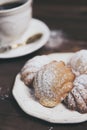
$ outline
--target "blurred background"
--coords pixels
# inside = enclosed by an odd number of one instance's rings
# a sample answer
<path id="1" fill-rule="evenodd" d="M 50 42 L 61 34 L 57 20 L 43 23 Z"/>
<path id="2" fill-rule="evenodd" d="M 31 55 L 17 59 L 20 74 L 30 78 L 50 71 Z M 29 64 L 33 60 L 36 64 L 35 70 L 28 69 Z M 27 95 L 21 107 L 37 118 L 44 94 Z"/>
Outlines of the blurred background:
<path id="1" fill-rule="evenodd" d="M 39 19 L 43 21 L 48 25 L 51 30 L 59 30 L 63 31 L 68 38 L 76 40 L 83 40 L 81 41 L 85 40 L 86 42 L 87 38 L 87 0 L 71 0 L 73 1 L 69 0 L 32 0 L 34 1 L 33 4 L 33 17 Z"/>

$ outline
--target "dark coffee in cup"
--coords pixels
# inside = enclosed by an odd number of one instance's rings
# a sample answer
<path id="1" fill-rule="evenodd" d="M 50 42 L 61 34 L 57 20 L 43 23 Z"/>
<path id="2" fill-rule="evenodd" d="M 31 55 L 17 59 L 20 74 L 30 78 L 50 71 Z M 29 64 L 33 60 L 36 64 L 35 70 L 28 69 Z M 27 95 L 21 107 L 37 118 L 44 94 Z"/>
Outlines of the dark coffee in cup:
<path id="1" fill-rule="evenodd" d="M 11 2 L 0 5 L 0 10 L 6 10 L 10 9 L 15 8 L 25 3 L 22 1 L 17 1 L 15 2 Z"/>

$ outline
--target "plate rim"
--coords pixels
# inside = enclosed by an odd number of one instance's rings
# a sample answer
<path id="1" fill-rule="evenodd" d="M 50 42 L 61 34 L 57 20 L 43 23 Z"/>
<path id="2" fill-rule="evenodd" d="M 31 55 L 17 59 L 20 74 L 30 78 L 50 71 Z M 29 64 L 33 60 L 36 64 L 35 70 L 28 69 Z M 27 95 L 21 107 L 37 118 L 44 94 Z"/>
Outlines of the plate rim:
<path id="1" fill-rule="evenodd" d="M 23 111 L 29 115 L 33 116 L 34 117 L 38 118 L 51 123 L 55 123 L 68 124 L 68 123 L 71 124 L 76 123 L 80 123 L 86 121 L 87 121 L 87 112 L 86 114 L 82 114 L 76 111 L 73 111 L 78 114 L 76 115 L 79 115 L 77 119 L 75 118 L 75 119 L 66 120 L 66 118 L 63 120 L 55 120 L 53 116 L 53 120 L 51 117 L 51 120 L 48 116 L 48 119 L 46 116 L 44 120 L 44 117 L 40 117 L 38 114 L 34 115 L 34 113 L 28 113 L 25 109 L 22 103 L 22 106 L 20 102 L 17 98 L 17 96 L 15 92 L 16 90 L 14 89 L 16 89 L 15 85 L 16 81 L 18 78 L 19 76 L 20 78 L 20 74 L 18 73 L 15 79 L 14 85 L 12 91 L 13 96 Z M 74 53 L 54 53 L 47 56 L 54 58 L 52 57 L 56 56 L 61 56 L 61 54 L 65 54 L 62 56 L 66 56 L 67 57 L 72 55 Z M 72 111 L 70 110 L 66 108 L 65 110 Z M 25 84 L 24 87 L 26 86 L 27 89 L 29 89 Z M 73 122 L 73 120 L 75 120 L 76 119 L 76 121 Z M 22 80 L 21 82 L 24 84 Z M 42 104 L 41 106 L 43 107 Z"/>
<path id="2" fill-rule="evenodd" d="M 10 59 L 19 57 L 27 55 L 32 53 L 44 46 L 47 42 L 50 36 L 50 30 L 48 26 L 46 25 L 47 24 L 42 21 L 38 19 L 34 18 L 32 18 L 31 23 L 31 24 L 34 23 L 35 25 L 35 22 L 38 26 L 40 23 L 40 27 L 41 25 L 43 29 L 44 27 L 43 33 L 42 31 L 41 29 L 40 34 L 42 32 L 43 34 L 43 36 L 39 42 L 37 41 L 38 48 L 36 45 L 36 43 L 31 43 L 33 44 L 26 45 L 22 47 L 21 48 L 25 48 L 23 47 L 28 46 L 26 48 L 30 46 L 31 47 L 32 46 L 36 46 L 33 50 L 29 52 L 28 51 L 26 52 L 25 50 L 23 54 L 15 55 L 16 54 L 12 55 L 11 55 L 8 53 L 12 51 L 16 51 L 18 49 L 20 50 L 20 47 L 18 48 L 17 49 L 2 53 L 0 53 L 0 59 Z M 27 31 L 26 29 L 26 31 L 25 34 Z M 30 28 L 30 25 L 29 26 Z M 37 32 L 38 34 L 38 31 Z M 22 39 L 22 36 L 21 37 Z"/>

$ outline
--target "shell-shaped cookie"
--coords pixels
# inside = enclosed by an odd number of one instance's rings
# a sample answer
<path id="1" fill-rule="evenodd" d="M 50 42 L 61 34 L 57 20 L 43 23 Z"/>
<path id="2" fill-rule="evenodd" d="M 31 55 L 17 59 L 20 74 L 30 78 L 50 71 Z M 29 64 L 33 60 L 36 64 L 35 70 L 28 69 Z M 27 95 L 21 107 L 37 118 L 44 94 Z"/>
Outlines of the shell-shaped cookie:
<path id="1" fill-rule="evenodd" d="M 50 58 L 46 57 L 48 56 L 42 55 L 44 56 L 37 56 L 27 61 L 22 69 L 20 73 L 22 81 L 28 86 L 32 86 L 30 84 L 32 83 L 33 79 L 36 74 L 37 71 L 41 69 L 41 67 L 49 63 L 50 62 Z"/>
<path id="2" fill-rule="evenodd" d="M 72 67 L 73 71 L 73 73 L 74 71 L 76 75 L 78 75 L 82 74 L 87 73 L 87 50 L 81 50 L 77 52 L 76 52 L 71 58 L 69 62 L 69 65 Z"/>
<path id="3" fill-rule="evenodd" d="M 38 99 L 41 104 L 47 107 L 53 107 L 55 106 L 62 101 L 71 90 L 73 86 L 74 75 L 71 70 L 71 68 L 69 68 L 66 66 L 65 66 L 64 62 L 61 62 L 53 61 L 48 64 L 44 66 L 39 70 L 35 76 L 33 84 L 35 91 L 35 95 L 37 99 Z"/>
<path id="4" fill-rule="evenodd" d="M 75 110 L 81 113 L 87 113 L 87 74 L 83 74 L 77 77 L 76 78 L 74 82 L 74 87 L 67 97 L 65 98 L 64 102 L 67 107 L 72 110 Z"/>

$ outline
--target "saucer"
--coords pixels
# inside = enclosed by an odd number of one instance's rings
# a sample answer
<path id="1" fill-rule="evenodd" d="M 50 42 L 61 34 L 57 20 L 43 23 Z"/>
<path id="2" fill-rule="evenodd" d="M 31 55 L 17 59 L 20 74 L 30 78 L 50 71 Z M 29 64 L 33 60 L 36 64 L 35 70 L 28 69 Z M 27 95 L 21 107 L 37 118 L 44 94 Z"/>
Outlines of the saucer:
<path id="1" fill-rule="evenodd" d="M 41 33 L 42 33 L 42 37 L 37 41 L 33 43 L 28 44 L 23 46 L 21 46 L 15 49 L 12 49 L 3 53 L 0 53 L 0 58 L 14 58 L 26 55 L 31 53 L 39 49 L 46 44 L 48 40 L 50 35 L 50 31 L 46 24 L 43 22 L 39 20 L 32 18 L 31 22 L 25 33 L 24 33 L 20 39 L 17 39 L 16 42 L 15 40 L 13 44 L 19 43 L 23 43 L 26 39 L 34 35 L 34 34 Z"/>
<path id="2" fill-rule="evenodd" d="M 80 112 L 70 110 L 64 106 L 65 105 L 61 103 L 57 105 L 58 106 L 52 108 L 48 108 L 43 106 L 36 100 L 35 99 L 34 95 L 30 87 L 29 89 L 20 78 L 20 74 L 19 73 L 16 77 L 12 92 L 13 95 L 15 99 L 19 105 L 22 110 L 29 115 L 33 116 L 46 121 L 48 122 L 55 123 L 80 123 L 86 121 L 87 121 L 87 113 L 83 114 L 79 113 Z M 60 61 L 64 61 L 66 64 L 71 57 L 72 57 L 73 53 L 53 53 L 55 54 L 51 54 L 47 56 L 52 60 Z"/>

